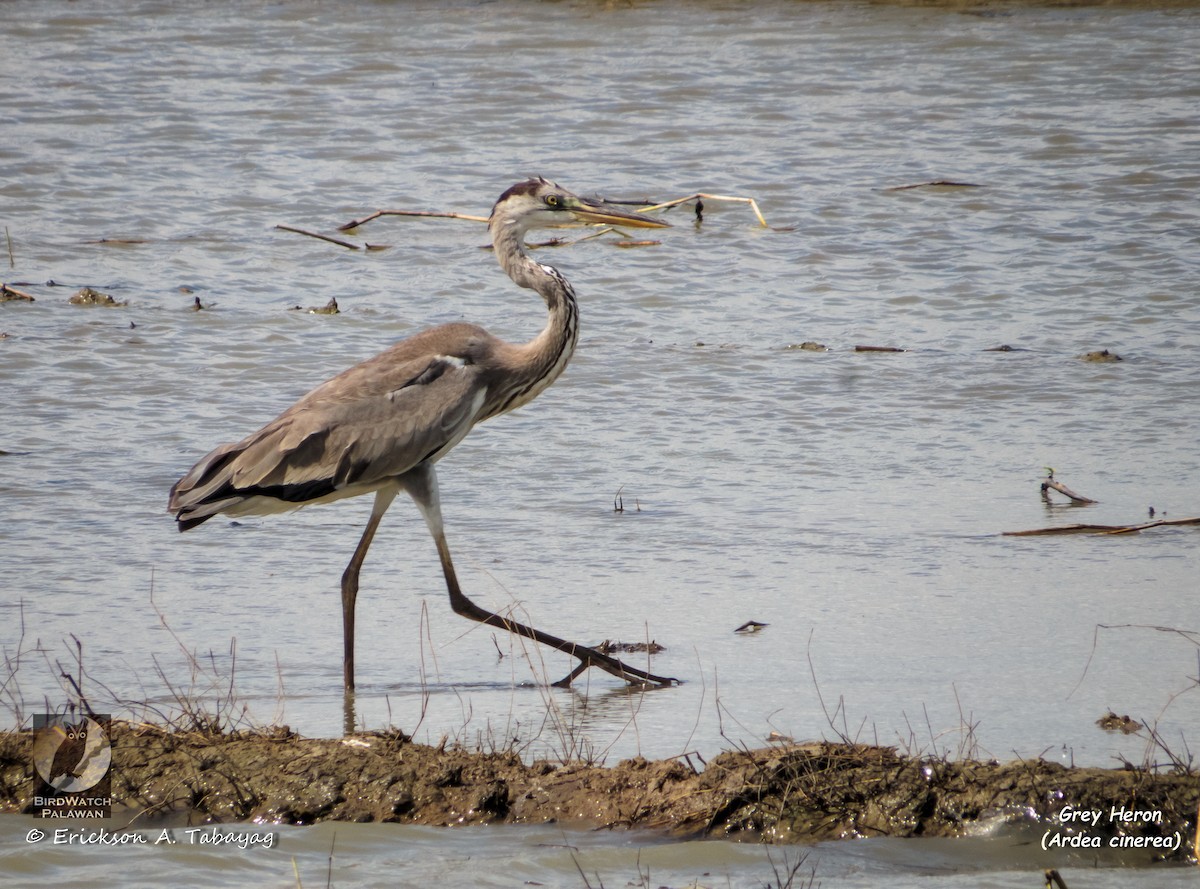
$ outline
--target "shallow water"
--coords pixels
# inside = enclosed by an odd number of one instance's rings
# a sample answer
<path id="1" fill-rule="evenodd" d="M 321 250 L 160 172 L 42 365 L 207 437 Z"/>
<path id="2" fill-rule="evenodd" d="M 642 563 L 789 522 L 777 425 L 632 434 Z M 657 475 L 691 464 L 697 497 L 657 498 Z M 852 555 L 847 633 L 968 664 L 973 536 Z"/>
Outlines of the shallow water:
<path id="1" fill-rule="evenodd" d="M 507 887 L 525 885 L 566 886 L 716 886 L 746 889 L 776 884 L 795 868 L 794 886 L 820 885 L 869 889 L 880 886 L 974 886 L 983 889 L 1023 889 L 1042 885 L 1042 869 L 1055 866 L 1070 885 L 1104 886 L 1151 885 L 1165 889 L 1196 884 L 1193 868 L 1157 868 L 1151 872 L 1112 868 L 1095 871 L 1093 862 L 1041 852 L 1034 837 L 1018 834 L 996 838 L 882 840 L 824 843 L 808 847 L 770 847 L 714 841 L 677 842 L 642 833 L 565 831 L 552 826 L 465 828 L 452 829 L 388 825 L 323 824 L 312 827 L 227 826 L 219 830 L 243 835 L 223 846 L 212 846 L 213 828 L 173 828 L 166 836 L 161 829 L 143 831 L 147 846 L 102 848 L 86 856 L 76 847 L 20 843 L 30 822 L 17 816 L 0 816 L 0 859 L 8 877 L 43 886 L 49 877 L 64 886 L 108 885 L 118 873 L 122 887 L 161 887 L 165 875 L 184 874 L 189 886 L 212 887 L 247 884 L 277 886 L 315 885 L 420 887 L 432 884 Z"/>
<path id="2" fill-rule="evenodd" d="M 13 244 L 3 281 L 28 282 L 35 304 L 0 304 L 0 610 L 0 644 L 19 669 L 4 691 L 9 722 L 67 700 L 56 662 L 77 673 L 78 638 L 91 695 L 134 717 L 172 709 L 174 692 L 202 699 L 252 723 L 283 721 L 306 735 L 337 735 L 342 726 L 337 580 L 370 508 L 364 500 L 178 534 L 163 511 L 168 487 L 209 448 L 252 431 L 321 380 L 422 326 L 465 317 L 517 341 L 541 329 L 541 304 L 503 279 L 476 223 L 380 219 L 349 237 L 390 249 L 356 252 L 274 229 L 280 223 L 327 232 L 380 206 L 484 214 L 504 187 L 532 172 L 608 197 L 671 198 L 699 191 L 755 197 L 774 230 L 763 230 L 745 205 L 706 201 L 703 225 L 678 208 L 660 247 L 622 250 L 600 239 L 538 254 L 573 280 L 583 305 L 583 340 L 568 373 L 533 405 L 479 429 L 439 466 L 450 541 L 468 594 L 491 607 L 515 606 L 539 627 L 583 641 L 654 639 L 668 647 L 653 666 L 686 684 L 640 696 L 596 675 L 577 692 L 544 689 L 570 665 L 463 622 L 449 611 L 432 545 L 414 509 L 398 501 L 370 553 L 360 598 L 358 723 L 553 757 L 668 756 L 762 742 L 772 730 L 799 738 L 850 736 L 916 750 L 1108 765 L 1169 758 L 1143 736 L 1109 736 L 1093 724 L 1108 709 L 1154 721 L 1167 749 L 1184 757 L 1198 735 L 1196 639 L 1160 628 L 1195 630 L 1196 530 L 1164 527 L 1141 535 L 1008 538 L 999 532 L 1080 521 L 1115 524 L 1200 514 L 1196 440 L 1200 396 L 1198 223 L 1200 18 L 1190 6 L 921 8 L 850 3 L 392 4 L 250 3 L 227 9 L 164 2 L 25 7 L 5 25 L 14 52 L 0 58 L 0 214 Z M 822 885 L 908 885 L 941 867 L 978 885 L 1031 885 L 1043 855 L 991 849 L 982 874 L 965 852 L 869 842 L 822 853 Z M 541 882 L 580 885 L 569 863 L 538 870 L 533 833 L 424 833 L 448 855 L 525 864 Z M 342 826 L 362 847 L 339 886 L 386 882 L 398 833 Z M 766 880 L 761 850 L 719 846 L 733 883 Z M 1047 507 L 1037 495 L 1043 467 L 1099 504 Z M 86 284 L 130 302 L 126 309 L 76 308 L 66 298 Z M 402 864 L 416 884 L 443 867 L 417 851 Z M 344 310 L 335 318 L 287 310 L 333 297 Z M 242 884 L 248 874 L 224 858 L 211 885 Z M 59 879 L 81 862 L 67 855 L 39 862 Z M 978 188 L 886 189 L 934 180 L 978 183 Z M 1125 360 L 1095 365 L 1076 356 L 1106 347 Z M 731 633 L 748 619 L 771 625 L 753 637 Z M 855 353 L 854 345 L 904 346 L 906 353 Z M 322 862 L 326 835 L 297 842 Z"/>

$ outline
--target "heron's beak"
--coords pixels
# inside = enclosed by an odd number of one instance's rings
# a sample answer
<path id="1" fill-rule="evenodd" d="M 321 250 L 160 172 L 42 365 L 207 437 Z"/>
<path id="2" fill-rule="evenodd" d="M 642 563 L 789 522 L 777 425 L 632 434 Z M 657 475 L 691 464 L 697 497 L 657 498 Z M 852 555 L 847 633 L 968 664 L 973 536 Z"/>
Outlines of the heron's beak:
<path id="1" fill-rule="evenodd" d="M 592 224 L 603 224 L 621 227 L 660 228 L 670 227 L 669 223 L 664 222 L 655 217 L 634 212 L 612 204 L 583 198 L 578 198 L 578 204 L 570 207 L 571 214 L 580 222 Z"/>

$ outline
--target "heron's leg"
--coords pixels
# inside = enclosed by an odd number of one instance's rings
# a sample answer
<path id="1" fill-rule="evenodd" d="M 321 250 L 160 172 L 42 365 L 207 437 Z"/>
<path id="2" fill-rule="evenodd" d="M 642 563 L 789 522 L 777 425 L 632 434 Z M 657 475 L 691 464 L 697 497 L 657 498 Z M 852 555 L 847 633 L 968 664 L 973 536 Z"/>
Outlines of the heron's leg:
<path id="1" fill-rule="evenodd" d="M 342 576 L 342 591 L 344 646 L 344 686 L 347 693 L 355 688 L 354 671 L 355 606 L 359 585 L 359 574 L 369 548 L 382 517 L 393 501 L 399 489 L 395 484 L 377 489 L 370 517 L 354 553 Z"/>
<path id="2" fill-rule="evenodd" d="M 435 542 L 449 593 L 451 606 L 455 613 L 476 621 L 505 630 L 578 658 L 581 664 L 565 678 L 553 684 L 566 687 L 589 666 L 595 666 L 632 684 L 665 686 L 679 684 L 679 680 L 655 675 L 627 665 L 593 648 L 564 640 L 496 613 L 489 612 L 472 602 L 462 591 L 458 582 L 445 536 L 440 508 L 436 475 L 432 466 L 421 466 L 407 474 L 403 480 L 403 485 L 424 516 Z"/>

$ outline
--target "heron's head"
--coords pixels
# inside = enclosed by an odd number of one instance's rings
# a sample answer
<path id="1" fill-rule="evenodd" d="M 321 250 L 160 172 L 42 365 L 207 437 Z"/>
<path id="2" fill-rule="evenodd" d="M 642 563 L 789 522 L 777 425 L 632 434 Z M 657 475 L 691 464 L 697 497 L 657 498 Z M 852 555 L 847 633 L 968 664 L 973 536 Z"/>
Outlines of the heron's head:
<path id="1" fill-rule="evenodd" d="M 595 199 L 581 197 L 543 178 L 534 178 L 514 185 L 502 194 L 494 206 L 489 221 L 489 227 L 496 231 L 498 227 L 515 226 L 522 232 L 531 229 L 586 224 L 605 224 L 625 227 L 664 228 L 670 225 L 656 218 L 638 213 Z"/>

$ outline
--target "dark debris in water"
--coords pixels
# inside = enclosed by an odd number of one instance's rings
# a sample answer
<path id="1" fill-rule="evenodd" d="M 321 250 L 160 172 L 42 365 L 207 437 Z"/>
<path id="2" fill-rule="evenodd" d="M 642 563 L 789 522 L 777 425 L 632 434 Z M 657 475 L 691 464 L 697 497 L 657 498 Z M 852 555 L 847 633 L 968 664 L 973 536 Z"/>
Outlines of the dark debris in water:
<path id="1" fill-rule="evenodd" d="M 0 283 L 0 302 L 34 302 L 35 298 L 30 294 L 7 284 Z"/>
<path id="2" fill-rule="evenodd" d="M 640 653 L 657 654 L 666 650 L 665 646 L 658 643 L 654 640 L 647 642 L 639 642 L 627 643 L 605 639 L 596 649 L 604 654 L 629 653 Z"/>
<path id="3" fill-rule="evenodd" d="M 331 298 L 325 306 L 317 307 L 303 307 L 298 305 L 291 308 L 292 311 L 302 311 L 310 314 L 329 315 L 340 314 L 340 310 L 335 296 Z"/>
<path id="4" fill-rule="evenodd" d="M 68 300 L 71 305 L 87 306 L 126 307 L 128 302 L 119 301 L 109 294 L 101 292 L 90 287 L 83 287 L 74 293 Z"/>
<path id="5" fill-rule="evenodd" d="M 1120 732 L 1124 734 L 1133 734 L 1138 732 L 1143 728 L 1142 723 L 1127 715 L 1117 715 L 1114 711 L 1110 711 L 1103 716 L 1096 720 L 1096 724 L 1103 730 L 1111 732 Z"/>

